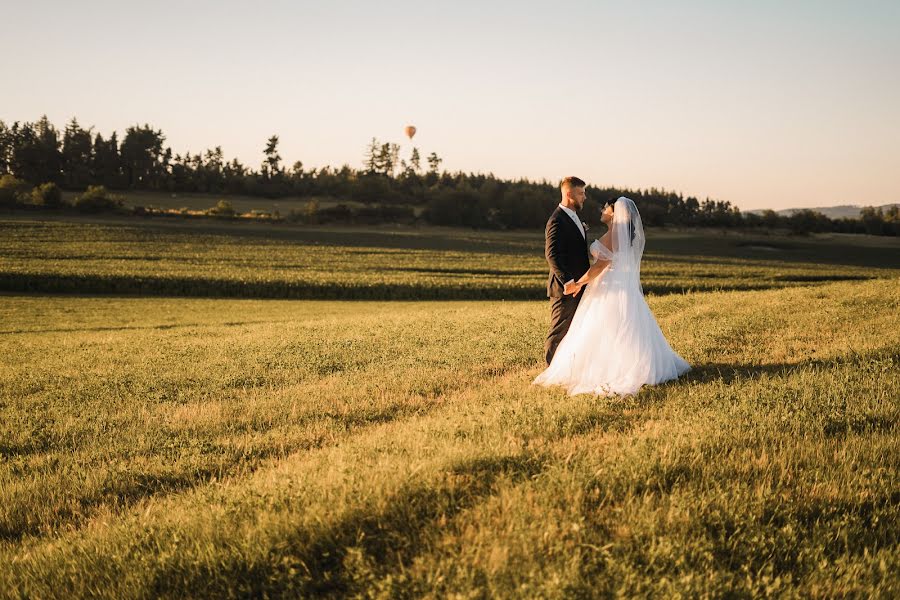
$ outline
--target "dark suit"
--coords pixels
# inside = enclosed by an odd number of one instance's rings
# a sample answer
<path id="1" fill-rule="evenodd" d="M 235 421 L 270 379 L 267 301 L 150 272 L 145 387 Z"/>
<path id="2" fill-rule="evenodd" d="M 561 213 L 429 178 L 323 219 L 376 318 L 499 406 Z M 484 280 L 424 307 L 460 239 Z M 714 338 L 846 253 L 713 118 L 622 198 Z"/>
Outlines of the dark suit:
<path id="1" fill-rule="evenodd" d="M 567 332 L 582 295 L 583 289 L 574 297 L 564 295 L 564 284 L 571 280 L 577 281 L 590 268 L 589 255 L 589 246 L 578 227 L 572 219 L 559 205 L 548 220 L 545 231 L 545 254 L 550 270 L 547 286 L 547 295 L 551 301 L 551 324 L 545 345 L 545 358 L 549 366 L 557 347 Z"/>

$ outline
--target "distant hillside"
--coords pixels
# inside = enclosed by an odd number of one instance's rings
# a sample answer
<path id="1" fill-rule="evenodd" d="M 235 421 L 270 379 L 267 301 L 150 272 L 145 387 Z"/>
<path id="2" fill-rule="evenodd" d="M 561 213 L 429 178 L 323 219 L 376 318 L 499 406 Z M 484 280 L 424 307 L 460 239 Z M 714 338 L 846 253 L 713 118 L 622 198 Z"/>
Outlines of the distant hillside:
<path id="1" fill-rule="evenodd" d="M 822 207 L 813 207 L 807 210 L 818 212 L 832 219 L 849 218 L 858 218 L 863 207 L 855 205 L 838 205 L 840 206 Z M 788 209 L 777 210 L 776 213 L 782 216 L 790 216 L 799 211 L 807 209 L 793 208 Z M 874 207 L 880 208 L 883 212 L 894 206 L 900 206 L 896 203 L 892 203 Z M 764 209 L 745 211 L 746 212 L 756 214 L 762 214 Z"/>

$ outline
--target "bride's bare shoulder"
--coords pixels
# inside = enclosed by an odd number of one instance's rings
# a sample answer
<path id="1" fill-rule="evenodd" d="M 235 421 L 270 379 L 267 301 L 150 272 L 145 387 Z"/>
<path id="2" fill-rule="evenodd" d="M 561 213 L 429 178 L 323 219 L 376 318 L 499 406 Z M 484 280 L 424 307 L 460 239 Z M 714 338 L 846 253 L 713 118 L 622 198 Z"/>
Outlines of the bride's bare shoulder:
<path id="1" fill-rule="evenodd" d="M 610 233 L 608 230 L 600 239 L 600 241 L 607 249 L 612 250 Z"/>

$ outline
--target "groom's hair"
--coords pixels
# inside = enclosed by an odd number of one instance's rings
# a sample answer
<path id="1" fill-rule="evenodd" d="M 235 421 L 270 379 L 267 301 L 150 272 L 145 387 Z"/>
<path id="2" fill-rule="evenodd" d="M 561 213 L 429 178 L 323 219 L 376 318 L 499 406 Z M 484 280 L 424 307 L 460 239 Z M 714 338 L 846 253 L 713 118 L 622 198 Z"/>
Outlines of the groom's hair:
<path id="1" fill-rule="evenodd" d="M 570 188 L 577 187 L 586 187 L 586 182 L 579 178 L 574 176 L 564 177 L 560 183 L 560 189 L 563 191 Z"/>

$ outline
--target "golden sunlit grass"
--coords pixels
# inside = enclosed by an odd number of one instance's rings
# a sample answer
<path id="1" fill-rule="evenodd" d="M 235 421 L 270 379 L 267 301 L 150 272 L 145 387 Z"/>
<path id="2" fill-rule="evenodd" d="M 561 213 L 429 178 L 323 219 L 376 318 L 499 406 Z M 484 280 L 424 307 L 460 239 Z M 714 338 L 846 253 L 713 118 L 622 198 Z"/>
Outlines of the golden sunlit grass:
<path id="1" fill-rule="evenodd" d="M 701 293 L 650 298 L 651 306 L 673 347 L 695 366 L 686 377 L 624 399 L 598 399 L 534 387 L 548 315 L 546 302 L 348 302 L 7 296 L 1 300 L 0 578 L 3 595 L 39 597 L 99 595 L 108 597 L 277 596 L 589 597 L 615 595 L 892 595 L 900 591 L 900 492 L 898 279 L 890 278 L 761 291 Z"/>
<path id="2" fill-rule="evenodd" d="M 121 221 L 100 219 L 96 222 L 0 220 L 0 291 L 263 298 L 407 300 L 440 299 L 544 299 L 547 273 L 541 231 L 476 233 L 470 230 L 398 228 L 323 228 L 145 221 L 134 218 Z M 896 241 L 855 236 L 860 240 L 811 239 L 754 233 L 651 231 L 642 270 L 643 290 L 652 294 L 692 291 L 767 289 L 834 281 L 864 280 L 876 276 L 892 276 L 900 265 Z"/>

